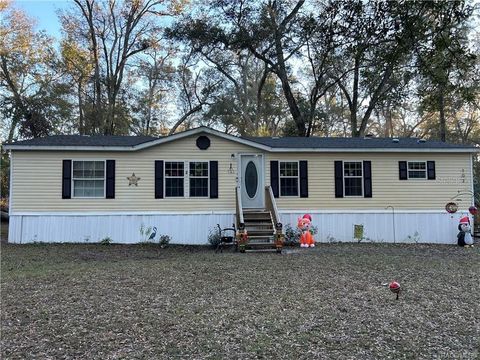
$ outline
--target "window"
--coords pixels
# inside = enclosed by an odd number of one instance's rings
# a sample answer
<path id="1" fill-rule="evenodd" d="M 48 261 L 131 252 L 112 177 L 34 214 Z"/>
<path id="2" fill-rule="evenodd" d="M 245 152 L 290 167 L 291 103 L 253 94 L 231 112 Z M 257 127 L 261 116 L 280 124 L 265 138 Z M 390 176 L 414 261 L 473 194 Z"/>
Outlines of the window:
<path id="1" fill-rule="evenodd" d="M 73 161 L 72 167 L 73 177 L 72 175 L 73 189 L 73 197 L 105 197 L 105 161 Z"/>
<path id="2" fill-rule="evenodd" d="M 411 179 L 426 179 L 427 177 L 427 169 L 426 162 L 422 161 L 423 162 L 408 162 L 408 178 Z"/>
<path id="3" fill-rule="evenodd" d="M 279 162 L 280 188 L 280 196 L 298 196 L 299 172 L 298 166 L 298 162 Z"/>
<path id="4" fill-rule="evenodd" d="M 184 162 L 165 162 L 165 197 L 184 197 Z"/>
<path id="5" fill-rule="evenodd" d="M 168 162 L 165 162 L 165 197 L 209 197 L 209 162 L 200 162 L 176 161 Z"/>
<path id="6" fill-rule="evenodd" d="M 190 197 L 209 197 L 209 176 L 208 172 L 209 164 L 208 162 L 189 162 L 189 191 Z"/>
<path id="7" fill-rule="evenodd" d="M 362 162 L 343 162 L 344 172 L 344 192 L 345 196 L 363 196 L 363 190 L 362 192 L 363 184 L 363 179 Z"/>

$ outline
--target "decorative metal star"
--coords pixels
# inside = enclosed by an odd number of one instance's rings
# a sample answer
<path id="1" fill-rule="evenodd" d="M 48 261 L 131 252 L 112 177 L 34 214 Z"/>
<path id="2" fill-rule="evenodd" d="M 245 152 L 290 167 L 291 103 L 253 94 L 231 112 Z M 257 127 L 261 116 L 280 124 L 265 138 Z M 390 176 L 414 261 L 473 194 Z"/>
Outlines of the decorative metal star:
<path id="1" fill-rule="evenodd" d="M 129 180 L 129 186 L 133 185 L 138 186 L 138 182 L 141 178 L 136 176 L 135 173 L 132 173 L 132 175 L 126 178 Z"/>

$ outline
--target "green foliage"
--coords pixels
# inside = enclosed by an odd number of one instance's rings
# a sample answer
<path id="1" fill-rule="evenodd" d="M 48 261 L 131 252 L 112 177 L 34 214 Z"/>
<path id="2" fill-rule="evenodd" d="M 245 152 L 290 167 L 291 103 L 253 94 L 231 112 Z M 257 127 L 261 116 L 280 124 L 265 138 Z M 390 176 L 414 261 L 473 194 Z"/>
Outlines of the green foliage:
<path id="1" fill-rule="evenodd" d="M 9 154 L 2 150 L 1 154 L 0 163 L 0 198 L 2 211 L 7 211 L 8 207 L 9 188 L 10 172 L 10 159 Z"/>
<path id="2" fill-rule="evenodd" d="M 220 244 L 221 240 L 221 236 L 219 232 L 217 227 L 215 227 L 211 229 L 210 228 L 208 238 L 208 242 L 212 247 L 213 248 L 217 248 L 218 244 Z"/>
<path id="3" fill-rule="evenodd" d="M 111 245 L 113 242 L 113 240 L 109 237 L 108 236 L 104 238 L 99 242 L 99 244 L 104 245 Z"/>
<path id="4" fill-rule="evenodd" d="M 159 240 L 159 244 L 161 248 L 164 248 L 168 246 L 171 241 L 171 237 L 169 235 L 163 234 L 165 235 L 160 235 Z"/>
<path id="5" fill-rule="evenodd" d="M 285 245 L 288 246 L 293 246 L 299 244 L 302 233 L 302 229 L 301 231 L 298 227 L 293 228 L 290 224 L 288 224 L 284 227 L 285 241 Z M 312 235 L 316 235 L 318 232 L 318 227 L 316 226 L 311 226 L 309 230 Z"/>

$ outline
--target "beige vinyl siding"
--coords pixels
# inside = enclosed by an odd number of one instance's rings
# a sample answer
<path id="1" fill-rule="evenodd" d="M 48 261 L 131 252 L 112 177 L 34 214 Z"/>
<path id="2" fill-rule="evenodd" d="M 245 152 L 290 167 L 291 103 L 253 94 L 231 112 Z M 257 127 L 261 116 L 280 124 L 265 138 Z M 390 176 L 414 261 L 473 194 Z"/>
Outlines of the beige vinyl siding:
<path id="1" fill-rule="evenodd" d="M 196 146 L 195 141 L 199 135 L 195 135 L 135 152 L 37 151 L 13 151 L 13 193 L 12 212 L 35 211 L 55 212 L 70 211 L 74 212 L 85 211 L 182 211 L 235 211 L 235 194 L 237 157 L 231 159 L 231 154 L 246 152 L 259 153 L 250 147 L 218 137 L 208 135 L 211 140 L 211 146 L 206 150 L 199 150 Z M 203 161 L 217 160 L 218 166 L 219 199 L 204 198 L 174 198 L 154 199 L 154 160 Z M 82 199 L 62 199 L 62 163 L 63 159 L 84 160 L 102 160 L 111 159 L 116 160 L 116 184 L 115 199 L 96 198 Z M 133 174 L 141 178 L 137 186 L 128 186 L 127 177 Z M 235 174 L 228 172 L 231 163 Z"/>
<path id="2" fill-rule="evenodd" d="M 311 153 L 283 154 L 268 153 L 266 157 L 267 184 L 270 184 L 270 160 L 288 161 L 303 160 L 308 160 L 308 186 L 309 194 L 308 198 L 290 197 L 281 197 L 277 199 L 277 207 L 284 210 L 321 209 L 384 209 L 388 206 L 393 206 L 397 209 L 419 209 L 442 210 L 449 201 L 460 191 L 472 191 L 470 154 L 406 153 L 331 153 L 315 154 Z M 354 197 L 335 198 L 334 165 L 335 160 L 348 161 L 360 161 L 367 160 L 371 161 L 372 171 L 372 198 Z M 435 161 L 436 171 L 436 180 L 417 179 L 399 180 L 399 161 Z M 461 209 L 466 209 L 470 206 L 471 196 L 461 196 L 462 201 L 458 202 Z"/>
<path id="3" fill-rule="evenodd" d="M 266 153 L 257 149 L 212 135 L 208 135 L 211 140 L 210 148 L 202 151 L 195 146 L 198 134 L 135 152 L 12 151 L 13 164 L 12 169 L 13 180 L 11 212 L 51 212 L 140 211 L 183 212 L 234 211 L 237 162 L 238 156 L 232 159 L 230 154 L 253 153 L 265 155 L 265 184 L 270 185 L 270 160 L 284 160 L 288 161 L 307 160 L 309 198 L 294 197 L 276 199 L 279 210 L 318 210 L 341 209 L 349 210 L 374 209 L 384 209 L 388 206 L 393 206 L 397 209 L 415 209 L 442 210 L 447 202 L 460 191 L 471 190 L 471 154 L 406 153 Z M 155 160 L 201 161 L 218 160 L 219 198 L 174 198 L 154 199 L 154 164 Z M 115 199 L 62 199 L 62 163 L 63 159 L 92 160 L 116 159 L 116 184 Z M 334 160 L 355 161 L 370 160 L 372 164 L 372 198 L 335 198 L 334 183 Z M 411 161 L 416 160 L 433 160 L 436 164 L 436 180 L 399 180 L 398 161 Z M 127 178 L 134 172 L 140 179 L 137 187 L 128 185 Z M 461 196 L 460 209 L 467 209 L 471 201 L 469 196 Z M 235 174 L 228 172 L 231 163 Z"/>

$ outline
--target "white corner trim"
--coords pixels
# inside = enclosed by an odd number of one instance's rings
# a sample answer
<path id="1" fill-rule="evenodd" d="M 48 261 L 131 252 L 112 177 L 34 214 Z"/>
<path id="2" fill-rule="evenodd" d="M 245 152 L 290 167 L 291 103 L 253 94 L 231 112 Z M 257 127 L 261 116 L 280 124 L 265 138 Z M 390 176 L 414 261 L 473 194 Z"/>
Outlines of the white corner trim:
<path id="1" fill-rule="evenodd" d="M 8 203 L 9 201 L 8 207 L 9 205 L 9 212 L 13 207 L 13 196 L 12 198 L 13 190 L 13 153 L 10 153 L 10 162 L 9 167 L 10 165 L 9 172 L 9 196 Z"/>
<path id="2" fill-rule="evenodd" d="M 474 177 L 474 170 L 473 166 L 474 162 L 473 160 L 474 154 L 472 153 L 470 157 L 470 163 L 471 181 L 471 187 L 472 195 L 471 206 L 475 206 L 475 196 Z"/>

